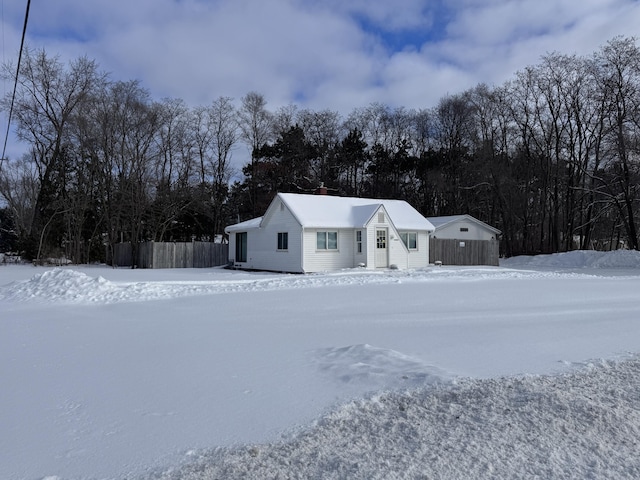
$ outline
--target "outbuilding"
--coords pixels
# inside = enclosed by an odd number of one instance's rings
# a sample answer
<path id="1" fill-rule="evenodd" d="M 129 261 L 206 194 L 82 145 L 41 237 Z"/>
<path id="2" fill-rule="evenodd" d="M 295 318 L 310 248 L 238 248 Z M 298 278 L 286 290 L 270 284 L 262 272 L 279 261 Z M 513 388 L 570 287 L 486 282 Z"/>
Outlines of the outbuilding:
<path id="1" fill-rule="evenodd" d="M 429 263 L 429 235 L 435 227 L 423 216 L 405 201 L 395 200 L 285 193 L 280 193 L 272 200 L 264 216 L 226 227 L 225 231 L 229 236 L 229 262 L 236 268 L 298 273 L 309 273 L 359 267 L 371 269 L 380 268 L 397 268 L 401 269 L 427 267 Z"/>
<path id="2" fill-rule="evenodd" d="M 427 218 L 436 229 L 430 234 L 430 263 L 449 265 L 486 265 L 499 266 L 499 236 L 501 231 L 469 215 L 462 215 L 431 217 Z"/>

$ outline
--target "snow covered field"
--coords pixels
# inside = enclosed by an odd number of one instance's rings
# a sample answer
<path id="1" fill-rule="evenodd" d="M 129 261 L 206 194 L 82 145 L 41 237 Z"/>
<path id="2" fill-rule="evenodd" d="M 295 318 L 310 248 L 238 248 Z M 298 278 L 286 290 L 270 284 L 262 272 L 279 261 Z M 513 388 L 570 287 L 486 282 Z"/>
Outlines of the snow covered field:
<path id="1" fill-rule="evenodd" d="M 10 480 L 81 480 L 135 478 L 454 478 L 640 478 L 640 274 L 640 255 L 636 252 L 572 252 L 567 254 L 509 259 L 499 268 L 445 267 L 411 271 L 354 271 L 302 276 L 215 270 L 136 270 L 75 266 L 53 269 L 11 265 L 0 267 L 0 478 Z"/>

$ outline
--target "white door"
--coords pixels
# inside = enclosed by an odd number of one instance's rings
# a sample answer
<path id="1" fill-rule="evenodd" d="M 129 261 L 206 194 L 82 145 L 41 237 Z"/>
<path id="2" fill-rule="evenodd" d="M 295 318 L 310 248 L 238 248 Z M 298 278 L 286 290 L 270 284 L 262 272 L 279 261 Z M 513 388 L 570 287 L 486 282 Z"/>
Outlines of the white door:
<path id="1" fill-rule="evenodd" d="M 381 268 L 388 267 L 388 230 L 385 228 L 377 228 L 376 231 L 376 238 L 375 261 L 375 268 Z"/>

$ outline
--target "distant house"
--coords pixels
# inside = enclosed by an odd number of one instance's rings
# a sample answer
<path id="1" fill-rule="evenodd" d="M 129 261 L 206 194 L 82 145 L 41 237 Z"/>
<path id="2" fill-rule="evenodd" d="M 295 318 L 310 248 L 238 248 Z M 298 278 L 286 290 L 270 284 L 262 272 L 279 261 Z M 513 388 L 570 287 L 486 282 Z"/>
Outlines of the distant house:
<path id="1" fill-rule="evenodd" d="M 381 268 L 416 268 L 429 266 L 429 235 L 435 227 L 416 210 L 404 201 L 303 194 L 279 193 L 270 204 L 264 216 L 226 227 L 225 231 L 229 236 L 229 260 L 236 268 L 298 273 L 330 271 L 361 266 L 368 269 Z"/>
<path id="2" fill-rule="evenodd" d="M 430 244 L 430 263 L 441 262 L 445 265 L 490 265 L 497 266 L 499 261 L 499 244 L 498 237 L 501 231 L 469 215 L 456 215 L 454 216 L 428 217 L 429 222 L 434 225 L 435 231 L 431 233 Z"/>

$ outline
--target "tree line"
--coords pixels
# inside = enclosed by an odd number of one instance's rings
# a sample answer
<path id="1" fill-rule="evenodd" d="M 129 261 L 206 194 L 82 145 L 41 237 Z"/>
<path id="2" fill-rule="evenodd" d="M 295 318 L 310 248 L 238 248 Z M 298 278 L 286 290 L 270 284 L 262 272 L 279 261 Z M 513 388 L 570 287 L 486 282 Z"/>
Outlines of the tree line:
<path id="1" fill-rule="evenodd" d="M 313 192 L 321 183 L 336 195 L 405 199 L 427 217 L 468 213 L 502 230 L 501 248 L 504 255 L 547 253 L 578 249 L 638 248 L 638 210 L 640 179 L 640 51 L 634 38 L 615 37 L 589 57 L 551 53 L 498 87 L 480 84 L 466 91 L 442 97 L 434 108 L 411 109 L 375 103 L 354 110 L 344 117 L 337 111 L 300 109 L 295 104 L 269 111 L 264 95 L 252 91 L 238 101 L 222 96 L 205 106 L 189 107 L 181 99 L 154 100 L 137 81 L 113 81 L 85 56 L 67 64 L 41 50 L 28 50 L 22 60 L 13 112 L 18 138 L 28 146 L 28 152 L 20 159 L 4 159 L 0 166 L 0 192 L 6 204 L 0 212 L 0 247 L 19 249 L 29 258 L 64 254 L 74 262 L 105 261 L 110 247 L 119 242 L 214 240 L 227 225 L 262 215 L 276 192 Z M 232 155 L 244 151 L 248 160 L 239 173 L 233 169 Z M 3 99 L 1 108 L 8 110 L 12 98 Z M 10 66 L 5 66 L 5 76 L 12 75 Z"/>

